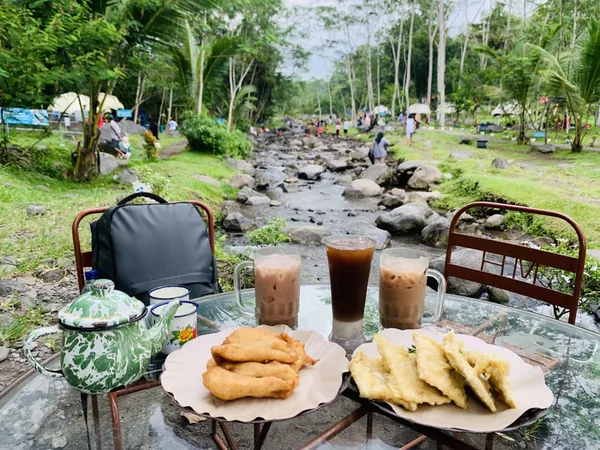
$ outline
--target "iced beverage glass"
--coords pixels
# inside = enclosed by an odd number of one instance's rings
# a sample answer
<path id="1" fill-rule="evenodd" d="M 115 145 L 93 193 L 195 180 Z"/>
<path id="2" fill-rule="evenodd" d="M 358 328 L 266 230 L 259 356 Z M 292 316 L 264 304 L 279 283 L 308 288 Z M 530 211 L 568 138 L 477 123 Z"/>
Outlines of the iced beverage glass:
<path id="1" fill-rule="evenodd" d="M 375 249 L 375 240 L 360 236 L 347 235 L 343 236 L 332 236 L 325 239 L 329 268 L 332 298 L 333 320 L 333 329 L 329 339 L 340 345 L 349 353 L 366 341 L 363 331 L 363 320 L 366 295 L 372 259 Z"/>
<path id="2" fill-rule="evenodd" d="M 253 266 L 255 278 L 255 290 L 256 302 L 254 314 L 259 325 L 276 325 L 283 324 L 295 329 L 298 324 L 299 301 L 300 295 L 301 257 L 296 250 L 284 247 L 274 247 L 257 250 L 253 256 L 253 260 L 240 263 L 235 269 L 234 278 L 235 289 L 239 305 L 245 310 L 248 309 L 242 305 L 240 281 L 243 268 Z"/>
<path id="3" fill-rule="evenodd" d="M 381 255 L 380 264 L 380 278 L 379 301 L 380 323 L 385 328 L 413 329 L 420 328 L 423 318 L 428 277 L 432 277 L 438 281 L 437 302 L 436 309 L 433 317 L 426 321 L 432 323 L 440 320 L 443 312 L 443 305 L 446 288 L 446 281 L 440 272 L 428 268 L 429 264 L 429 258 L 427 254 L 421 251 L 401 247 L 384 250 Z"/>

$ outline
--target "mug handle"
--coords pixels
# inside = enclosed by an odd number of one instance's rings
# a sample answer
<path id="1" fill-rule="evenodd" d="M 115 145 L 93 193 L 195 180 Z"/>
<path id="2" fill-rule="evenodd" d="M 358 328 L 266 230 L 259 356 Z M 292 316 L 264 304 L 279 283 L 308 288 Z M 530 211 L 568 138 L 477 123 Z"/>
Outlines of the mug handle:
<path id="1" fill-rule="evenodd" d="M 428 269 L 426 272 L 427 277 L 432 277 L 437 281 L 438 285 L 435 312 L 432 318 L 424 321 L 426 323 L 435 323 L 439 321 L 442 317 L 444 308 L 444 304 L 445 296 L 447 285 L 446 281 L 444 277 L 439 271 L 432 269 Z"/>
<path id="2" fill-rule="evenodd" d="M 34 342 L 41 337 L 45 336 L 58 334 L 63 332 L 57 327 L 46 327 L 35 330 L 30 333 L 23 346 L 24 353 L 26 358 L 35 369 L 42 374 L 54 378 L 59 378 L 64 376 L 61 370 L 52 370 L 45 368 L 37 358 L 33 356 L 31 347 Z"/>
<path id="3" fill-rule="evenodd" d="M 238 305 L 241 309 L 243 313 L 252 317 L 255 317 L 255 315 L 252 310 L 252 309 L 244 305 L 242 301 L 241 282 L 241 274 L 244 269 L 249 267 L 253 267 L 253 261 L 244 261 L 237 265 L 234 271 L 234 288 L 236 296 L 236 300 Z"/>

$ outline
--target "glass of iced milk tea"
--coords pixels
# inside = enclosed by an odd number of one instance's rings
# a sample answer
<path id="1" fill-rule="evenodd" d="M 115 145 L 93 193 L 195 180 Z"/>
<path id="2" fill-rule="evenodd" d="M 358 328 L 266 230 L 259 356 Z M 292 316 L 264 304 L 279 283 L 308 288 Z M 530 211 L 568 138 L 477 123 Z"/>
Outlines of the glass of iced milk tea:
<path id="1" fill-rule="evenodd" d="M 346 235 L 344 236 L 332 236 L 325 239 L 329 268 L 332 298 L 333 322 L 333 329 L 329 339 L 343 347 L 349 355 L 360 345 L 366 341 L 363 331 L 363 320 L 366 295 L 372 259 L 376 243 L 371 239 L 360 236 Z"/>
<path id="2" fill-rule="evenodd" d="M 443 305 L 446 288 L 446 281 L 441 273 L 428 268 L 429 264 L 429 258 L 427 254 L 421 251 L 399 247 L 384 250 L 381 255 L 380 268 L 379 307 L 381 325 L 385 328 L 412 329 L 420 328 L 423 317 L 428 277 L 432 277 L 438 281 L 437 302 L 436 309 L 433 317 L 426 320 L 431 323 L 439 321 L 443 312 Z"/>
<path id="3" fill-rule="evenodd" d="M 245 267 L 254 266 L 256 304 L 254 313 L 259 325 L 275 325 L 284 324 L 295 330 L 298 324 L 299 302 L 300 294 L 301 258 L 298 252 L 292 248 L 282 247 L 274 247 L 256 250 L 252 261 L 246 261 L 241 263 L 235 268 L 234 281 L 238 303 L 244 309 L 241 298 L 240 279 L 242 271 Z"/>

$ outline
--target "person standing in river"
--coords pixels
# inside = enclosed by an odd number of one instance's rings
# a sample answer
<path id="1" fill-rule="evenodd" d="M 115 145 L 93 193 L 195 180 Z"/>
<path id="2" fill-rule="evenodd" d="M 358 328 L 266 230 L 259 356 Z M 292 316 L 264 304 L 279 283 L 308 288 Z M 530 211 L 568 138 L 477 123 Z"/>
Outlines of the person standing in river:
<path id="1" fill-rule="evenodd" d="M 387 149 L 390 144 L 388 140 L 384 138 L 384 132 L 379 132 L 376 138 L 373 142 L 371 148 L 369 152 L 369 158 L 373 164 L 385 164 L 385 158 L 387 154 Z"/>

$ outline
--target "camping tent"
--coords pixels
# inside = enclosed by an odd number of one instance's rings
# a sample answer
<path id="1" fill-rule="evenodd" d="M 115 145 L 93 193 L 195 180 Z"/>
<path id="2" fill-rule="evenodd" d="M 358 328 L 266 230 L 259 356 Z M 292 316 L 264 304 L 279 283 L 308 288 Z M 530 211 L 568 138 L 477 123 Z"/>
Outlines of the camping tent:
<path id="1" fill-rule="evenodd" d="M 430 108 L 425 104 L 420 103 L 416 103 L 409 106 L 407 112 L 409 114 L 420 114 L 429 115 L 430 113 Z"/>
<path id="2" fill-rule="evenodd" d="M 492 116 L 507 116 L 516 115 L 520 113 L 520 109 L 517 103 L 505 103 L 507 104 L 498 105 L 492 112 Z"/>
<path id="3" fill-rule="evenodd" d="M 456 112 L 456 106 L 451 103 L 446 103 L 442 105 L 438 105 L 437 110 L 442 112 L 447 115 L 455 114 Z"/>
<path id="4" fill-rule="evenodd" d="M 107 94 L 101 92 L 98 96 L 98 100 L 99 104 L 104 100 L 104 103 L 102 108 L 102 112 L 106 112 L 111 110 L 115 110 L 124 109 L 124 106 L 115 95 Z M 106 95 L 106 99 L 104 99 L 104 95 Z"/>
<path id="5" fill-rule="evenodd" d="M 60 114 L 73 114 L 81 111 L 81 109 L 77 95 L 75 92 L 68 92 L 54 98 L 52 105 L 48 107 L 48 111 L 56 112 Z M 89 110 L 90 104 L 90 98 L 85 95 L 80 95 L 80 100 L 85 109 Z"/>
<path id="6" fill-rule="evenodd" d="M 389 112 L 388 108 L 382 105 L 377 105 L 373 110 L 373 114 L 378 115 L 387 115 Z"/>

